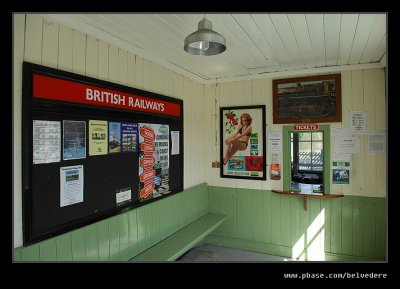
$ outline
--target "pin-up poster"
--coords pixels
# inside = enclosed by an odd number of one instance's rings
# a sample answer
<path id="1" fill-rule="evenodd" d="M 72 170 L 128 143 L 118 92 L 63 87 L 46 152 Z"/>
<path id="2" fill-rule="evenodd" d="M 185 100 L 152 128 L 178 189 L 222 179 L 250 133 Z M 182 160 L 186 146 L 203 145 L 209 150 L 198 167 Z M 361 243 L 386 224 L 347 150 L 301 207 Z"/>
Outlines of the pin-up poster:
<path id="1" fill-rule="evenodd" d="M 221 177 L 234 178 L 257 179 L 262 180 L 266 180 L 265 166 L 266 168 L 265 147 L 265 106 L 248 106 L 246 107 L 222 107 L 220 110 L 221 123 L 220 121 L 221 139 Z"/>
<path id="2" fill-rule="evenodd" d="M 140 180 L 139 189 L 139 197 L 141 201 L 157 197 L 170 192 L 169 185 L 169 125 L 139 123 L 139 176 Z"/>

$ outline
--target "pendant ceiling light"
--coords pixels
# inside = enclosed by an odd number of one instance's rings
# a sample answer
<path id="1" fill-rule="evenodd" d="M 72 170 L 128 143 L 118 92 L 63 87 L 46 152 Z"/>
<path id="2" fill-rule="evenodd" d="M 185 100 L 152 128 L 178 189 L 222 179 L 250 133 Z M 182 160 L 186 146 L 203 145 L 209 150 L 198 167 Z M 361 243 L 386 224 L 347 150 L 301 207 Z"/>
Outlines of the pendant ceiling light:
<path id="1" fill-rule="evenodd" d="M 194 55 L 201 55 L 206 56 L 215 55 L 224 52 L 226 49 L 226 42 L 224 37 L 218 33 L 212 30 L 212 22 L 208 20 L 204 17 L 198 24 L 198 30 L 194 32 L 185 38 L 184 45 L 184 50 Z"/>

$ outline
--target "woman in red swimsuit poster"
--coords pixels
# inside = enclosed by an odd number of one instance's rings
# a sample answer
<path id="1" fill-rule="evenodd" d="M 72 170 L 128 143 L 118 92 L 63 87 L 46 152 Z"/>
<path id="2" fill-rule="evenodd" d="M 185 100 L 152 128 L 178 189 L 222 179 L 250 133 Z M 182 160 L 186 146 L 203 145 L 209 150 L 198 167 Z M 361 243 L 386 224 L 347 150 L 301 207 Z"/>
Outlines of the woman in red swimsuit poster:
<path id="1" fill-rule="evenodd" d="M 240 117 L 240 124 L 237 128 L 234 134 L 228 137 L 225 141 L 227 148 L 224 155 L 223 164 L 226 165 L 228 161 L 238 150 L 243 151 L 247 149 L 248 144 L 252 131 L 252 126 L 251 128 L 252 119 L 249 113 L 243 113 Z"/>
<path id="2" fill-rule="evenodd" d="M 221 177 L 229 177 L 255 179 L 265 180 L 265 106 L 260 106 L 220 107 L 221 119 Z"/>

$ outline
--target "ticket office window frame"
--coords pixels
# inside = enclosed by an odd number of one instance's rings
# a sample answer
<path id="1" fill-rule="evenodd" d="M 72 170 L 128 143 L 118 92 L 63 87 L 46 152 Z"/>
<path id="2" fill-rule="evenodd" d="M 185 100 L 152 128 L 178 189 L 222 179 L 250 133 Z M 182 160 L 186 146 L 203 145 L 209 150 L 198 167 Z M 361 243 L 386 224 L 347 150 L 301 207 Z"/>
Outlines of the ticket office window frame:
<path id="1" fill-rule="evenodd" d="M 283 191 L 291 191 L 292 172 L 291 167 L 292 167 L 291 160 L 291 133 L 299 132 L 294 129 L 294 125 L 288 126 L 283 126 Z M 319 125 L 319 130 L 309 131 L 310 132 L 323 132 L 323 194 L 330 194 L 330 125 Z"/>

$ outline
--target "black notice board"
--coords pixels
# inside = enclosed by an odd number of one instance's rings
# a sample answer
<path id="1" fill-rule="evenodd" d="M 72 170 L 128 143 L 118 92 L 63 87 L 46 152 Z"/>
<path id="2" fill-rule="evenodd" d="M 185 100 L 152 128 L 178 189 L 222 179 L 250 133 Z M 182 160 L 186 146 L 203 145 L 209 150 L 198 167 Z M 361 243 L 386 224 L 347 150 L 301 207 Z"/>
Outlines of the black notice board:
<path id="1" fill-rule="evenodd" d="M 100 220 L 183 191 L 183 101 L 173 98 L 34 64 L 23 62 L 23 112 L 22 116 L 23 216 L 24 245 L 28 245 Z M 177 154 L 172 152 L 173 146 L 180 149 Z M 178 135 L 174 143 L 171 134 Z"/>

